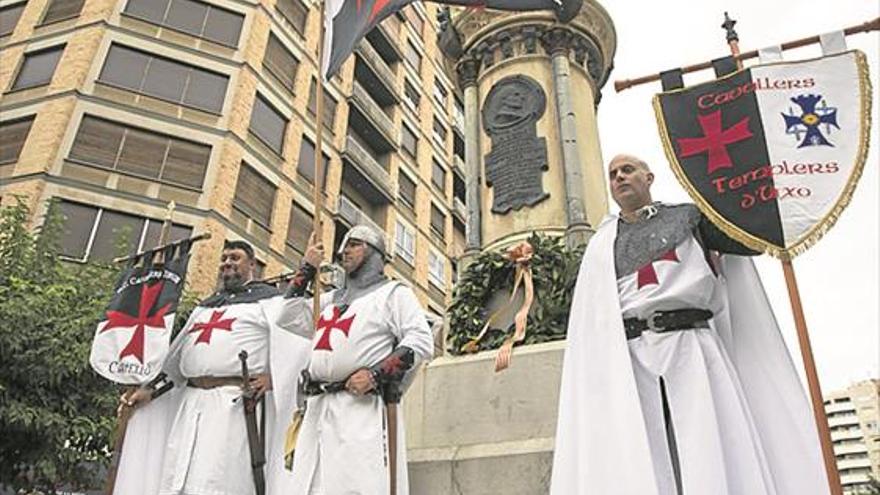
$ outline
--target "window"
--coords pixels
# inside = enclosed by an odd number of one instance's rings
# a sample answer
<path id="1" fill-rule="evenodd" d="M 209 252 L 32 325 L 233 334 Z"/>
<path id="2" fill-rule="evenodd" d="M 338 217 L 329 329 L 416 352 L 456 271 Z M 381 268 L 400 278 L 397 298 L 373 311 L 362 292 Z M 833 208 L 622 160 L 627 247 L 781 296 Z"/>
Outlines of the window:
<path id="1" fill-rule="evenodd" d="M 86 115 L 81 122 L 69 154 L 70 159 L 128 174 L 198 189 L 202 187 L 211 152 L 210 146 Z"/>
<path id="2" fill-rule="evenodd" d="M 0 8 L 0 37 L 8 35 L 12 33 L 17 23 L 26 4 L 26 2 L 22 2 L 17 4 L 7 6 Z"/>
<path id="3" fill-rule="evenodd" d="M 27 137 L 35 116 L 30 116 L 24 119 L 0 123 L 0 164 L 13 163 L 17 161 Z"/>
<path id="4" fill-rule="evenodd" d="M 464 205 L 466 202 L 466 184 L 463 178 L 457 173 L 453 172 L 453 193 L 454 197 L 460 200 Z"/>
<path id="5" fill-rule="evenodd" d="M 435 117 L 433 120 L 433 124 L 432 129 L 434 138 L 441 146 L 445 146 L 446 139 L 447 135 L 447 130 L 443 124 Z"/>
<path id="6" fill-rule="evenodd" d="M 403 124 L 402 129 L 402 146 L 405 152 L 411 157 L 416 158 L 417 156 L 418 138 L 415 133 L 410 129 L 408 125 Z"/>
<path id="7" fill-rule="evenodd" d="M 417 113 L 419 112 L 420 96 L 418 92 L 408 79 L 405 79 L 405 85 L 404 90 L 405 102 Z"/>
<path id="8" fill-rule="evenodd" d="M 11 89 L 16 90 L 34 87 L 49 84 L 51 80 L 64 49 L 66 45 L 58 45 L 47 49 L 28 53 L 25 53 L 23 62 L 20 68 L 15 81 Z"/>
<path id="9" fill-rule="evenodd" d="M 444 237 L 445 233 L 445 226 L 446 216 L 436 205 L 432 203 L 431 208 L 431 226 L 432 230 L 442 238 Z"/>
<path id="10" fill-rule="evenodd" d="M 80 13 L 84 0 L 50 0 L 49 5 L 44 14 L 41 24 L 47 24 L 77 17 Z"/>
<path id="11" fill-rule="evenodd" d="M 119 45 L 112 45 L 99 78 L 100 82 L 122 87 L 140 93 L 175 103 L 194 107 L 216 113 L 221 111 L 229 77 L 197 67 L 146 53 Z"/>
<path id="12" fill-rule="evenodd" d="M 421 36 L 423 32 L 424 26 L 424 21 L 421 17 L 416 10 L 414 6 L 411 5 L 403 9 L 403 13 L 405 17 L 414 28 L 417 33 Z"/>
<path id="13" fill-rule="evenodd" d="M 414 231 L 399 220 L 396 222 L 395 237 L 395 254 L 411 265 L 414 263 L 415 255 L 415 242 Z"/>
<path id="14" fill-rule="evenodd" d="M 421 65 L 422 57 L 418 50 L 415 46 L 411 41 L 407 41 L 404 52 L 404 57 L 411 66 L 413 68 L 418 72 L 422 71 L 421 70 Z"/>
<path id="15" fill-rule="evenodd" d="M 446 172 L 442 165 L 435 159 L 432 162 L 432 184 L 442 192 L 445 192 L 446 176 Z"/>
<path id="16" fill-rule="evenodd" d="M 300 148 L 299 158 L 297 168 L 297 172 L 311 184 L 314 184 L 315 178 L 315 145 L 308 137 L 303 136 Z M 323 153 L 323 174 L 322 189 L 326 184 L 326 178 L 329 161 L 329 157 Z"/>
<path id="17" fill-rule="evenodd" d="M 61 213 L 64 217 L 64 234 L 60 240 L 61 255 L 79 261 L 109 261 L 118 256 L 154 248 L 158 244 L 162 226 L 162 221 L 63 200 L 58 205 Z M 169 242 L 190 237 L 192 228 L 173 223 L 169 235 Z"/>
<path id="18" fill-rule="evenodd" d="M 271 225 L 271 216 L 275 200 L 276 188 L 270 181 L 262 176 L 247 164 L 242 162 L 232 206 L 245 214 L 261 225 L 267 228 Z"/>
<path id="19" fill-rule="evenodd" d="M 403 202 L 405 204 L 411 208 L 414 208 L 416 203 L 416 188 L 417 186 L 415 182 L 409 178 L 410 177 L 401 171 L 398 176 L 399 188 L 399 197 Z"/>
<path id="20" fill-rule="evenodd" d="M 308 14 L 308 8 L 299 0 L 278 0 L 276 4 L 276 8 L 281 15 L 291 24 L 295 31 L 301 35 L 304 35 Z"/>
<path id="21" fill-rule="evenodd" d="M 323 122 L 325 129 L 333 133 L 337 103 L 326 89 L 323 93 L 324 106 L 323 111 Z M 312 78 L 309 97 L 308 108 L 309 113 L 313 116 L 317 116 L 316 100 L 317 84 L 316 78 Z"/>
<path id="22" fill-rule="evenodd" d="M 440 104 L 441 108 L 445 109 L 448 93 L 446 89 L 442 85 L 439 80 L 435 78 L 434 83 L 434 87 L 433 96 L 436 101 Z"/>
<path id="23" fill-rule="evenodd" d="M 241 14 L 195 0 L 129 0 L 124 12 L 135 17 L 180 31 L 224 45 L 232 47 L 237 47 L 244 18 Z"/>
<path id="24" fill-rule="evenodd" d="M 293 201 L 288 227 L 287 238 L 287 243 L 304 253 L 313 228 L 313 215 L 300 205 Z"/>
<path id="25" fill-rule="evenodd" d="M 445 287 L 445 264 L 444 257 L 431 249 L 429 252 L 428 264 L 429 272 L 429 281 L 441 289 Z"/>
<path id="26" fill-rule="evenodd" d="M 274 108 L 257 92 L 252 112 L 249 130 L 280 156 L 283 152 L 284 136 L 288 120 Z"/>
<path id="27" fill-rule="evenodd" d="M 283 86 L 292 92 L 294 91 L 296 75 L 298 70 L 299 61 L 294 56 L 282 43 L 274 34 L 270 34 L 268 43 L 263 60 L 263 67 L 279 80 Z"/>

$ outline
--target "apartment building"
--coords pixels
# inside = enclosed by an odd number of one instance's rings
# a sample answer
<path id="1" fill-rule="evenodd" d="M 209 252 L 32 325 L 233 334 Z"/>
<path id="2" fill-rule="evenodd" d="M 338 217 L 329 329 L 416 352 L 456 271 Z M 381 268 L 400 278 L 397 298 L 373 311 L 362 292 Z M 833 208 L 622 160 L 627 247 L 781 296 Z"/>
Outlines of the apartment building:
<path id="1" fill-rule="evenodd" d="M 855 383 L 844 389 L 827 394 L 824 403 L 830 429 L 834 453 L 845 494 L 862 494 L 871 480 L 880 480 L 880 415 L 880 379 L 871 379 Z"/>
<path id="2" fill-rule="evenodd" d="M 299 0 L 0 0 L 0 196 L 7 205 L 19 194 L 32 206 L 36 225 L 50 199 L 57 199 L 66 217 L 63 256 L 73 261 L 106 260 L 118 253 L 114 247 L 122 232 L 130 249 L 155 246 L 169 200 L 177 202 L 172 238 L 210 231 L 213 239 L 197 244 L 189 271 L 190 288 L 203 295 L 215 287 L 217 261 L 224 239 L 246 239 L 255 246 L 263 278 L 283 273 L 297 267 L 312 228 L 315 173 L 317 51 L 320 19 L 318 7 Z M 383 22 L 367 36 L 337 75 L 325 86 L 323 157 L 326 168 L 323 209 L 325 245 L 336 247 L 351 226 L 365 222 L 385 231 L 393 255 L 388 274 L 410 283 L 427 310 L 442 314 L 456 276 L 456 260 L 465 246 L 462 107 L 441 67 L 436 41 L 435 6 L 417 3 Z"/>

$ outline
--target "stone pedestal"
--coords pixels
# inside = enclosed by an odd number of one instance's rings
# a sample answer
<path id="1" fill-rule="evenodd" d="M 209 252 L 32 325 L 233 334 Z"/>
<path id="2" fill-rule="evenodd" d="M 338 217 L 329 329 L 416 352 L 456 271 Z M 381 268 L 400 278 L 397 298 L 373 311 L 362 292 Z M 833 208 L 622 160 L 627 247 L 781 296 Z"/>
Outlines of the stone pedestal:
<path id="1" fill-rule="evenodd" d="M 562 359 L 565 341 L 516 348 L 510 368 L 500 373 L 494 373 L 495 351 L 470 356 L 438 358 L 422 369 L 403 400 L 403 412 L 406 419 L 410 485 L 410 492 L 415 495 L 499 495 L 536 495 L 548 492 L 551 469 Z"/>

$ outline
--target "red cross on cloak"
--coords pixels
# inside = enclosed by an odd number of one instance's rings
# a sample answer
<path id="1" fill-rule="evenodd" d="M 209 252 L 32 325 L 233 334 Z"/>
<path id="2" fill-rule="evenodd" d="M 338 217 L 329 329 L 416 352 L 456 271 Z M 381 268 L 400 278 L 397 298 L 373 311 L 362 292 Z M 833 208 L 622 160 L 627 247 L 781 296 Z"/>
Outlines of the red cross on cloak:
<path id="1" fill-rule="evenodd" d="M 677 139 L 680 149 L 680 156 L 683 158 L 707 152 L 708 156 L 707 175 L 721 168 L 732 168 L 732 162 L 725 146 L 747 139 L 753 136 L 749 128 L 749 117 L 745 117 L 728 129 L 722 129 L 721 116 L 721 110 L 705 115 L 698 115 L 699 123 L 703 131 L 703 137 L 693 138 L 681 138 Z"/>
<path id="2" fill-rule="evenodd" d="M 332 347 L 330 343 L 330 335 L 333 329 L 341 330 L 347 338 L 351 325 L 356 315 L 353 315 L 345 320 L 340 320 L 341 314 L 340 310 L 338 306 L 332 306 L 332 316 L 330 320 L 326 320 L 322 314 L 316 326 L 318 332 L 323 331 L 313 350 L 322 350 L 333 351 Z"/>
<path id="3" fill-rule="evenodd" d="M 140 302 L 137 317 L 119 311 L 111 310 L 106 311 L 107 324 L 102 328 L 101 333 L 117 328 L 136 328 L 130 340 L 118 355 L 120 360 L 129 355 L 133 357 L 143 364 L 145 332 L 146 327 L 165 329 L 165 323 L 164 318 L 170 307 L 171 303 L 165 305 L 154 313 L 150 313 L 163 288 L 164 282 L 159 282 L 149 286 L 145 283 L 142 287 Z"/>
<path id="4" fill-rule="evenodd" d="M 641 289 L 644 285 L 659 284 L 657 273 L 653 265 L 655 262 L 666 261 L 679 262 L 674 247 L 673 249 L 665 253 L 657 260 L 650 262 L 639 269 L 637 273 L 637 289 Z"/>
<path id="5" fill-rule="evenodd" d="M 375 0 L 371 9 L 370 15 L 368 19 L 368 24 L 372 23 L 378 14 L 386 7 L 390 0 Z M 359 15 L 362 4 L 362 0 L 356 0 L 356 10 Z"/>
<path id="6" fill-rule="evenodd" d="M 201 330 L 201 333 L 192 345 L 203 343 L 210 344 L 211 337 L 214 330 L 221 330 L 232 331 L 231 325 L 237 318 L 221 319 L 225 312 L 225 310 L 218 311 L 214 310 L 208 322 L 195 323 L 188 333 L 193 333 Z"/>

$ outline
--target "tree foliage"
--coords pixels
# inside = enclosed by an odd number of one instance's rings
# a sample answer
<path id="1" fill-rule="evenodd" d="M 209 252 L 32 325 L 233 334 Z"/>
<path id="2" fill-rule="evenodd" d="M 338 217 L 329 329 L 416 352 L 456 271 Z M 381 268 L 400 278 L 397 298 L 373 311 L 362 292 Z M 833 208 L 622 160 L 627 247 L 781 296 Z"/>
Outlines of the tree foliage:
<path id="1" fill-rule="evenodd" d="M 531 344 L 564 339 L 567 331 L 568 316 L 583 249 L 569 250 L 562 237 L 551 237 L 534 234 L 527 240 L 535 250 L 530 262 L 534 281 L 535 301 L 528 317 L 525 344 Z M 478 335 L 489 316 L 487 306 L 493 294 L 499 291 L 511 292 L 514 280 L 514 265 L 508 261 L 498 252 L 484 252 L 468 267 L 456 287 L 449 310 L 450 328 L 447 344 L 450 353 L 461 354 L 463 345 Z M 511 333 L 512 329 L 491 328 L 479 345 L 479 350 L 497 349 Z"/>
<path id="2" fill-rule="evenodd" d="M 16 205 L 0 208 L 0 363 L 0 484 L 16 489 L 37 490 L 51 493 L 61 489 L 78 489 L 95 485 L 95 476 L 109 458 L 109 442 L 118 392 L 115 386 L 93 372 L 88 363 L 92 336 L 112 291 L 116 274 L 112 267 L 96 264 L 76 264 L 63 261 L 57 255 L 63 220 L 55 205 L 51 206 L 41 228 L 34 232 L 28 229 L 30 211 L 20 201 Z"/>

